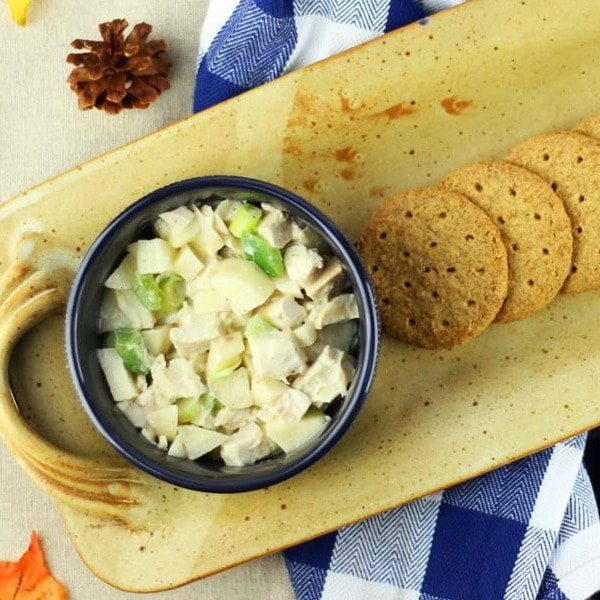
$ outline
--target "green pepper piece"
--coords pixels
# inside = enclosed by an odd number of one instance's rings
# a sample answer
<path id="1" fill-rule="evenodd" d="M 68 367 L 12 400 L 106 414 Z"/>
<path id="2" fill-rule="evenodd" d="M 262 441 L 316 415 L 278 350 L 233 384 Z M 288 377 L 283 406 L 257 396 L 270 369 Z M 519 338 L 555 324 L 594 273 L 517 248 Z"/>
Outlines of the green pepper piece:
<path id="1" fill-rule="evenodd" d="M 143 340 L 142 336 L 139 330 L 130 328 L 123 328 L 115 331 L 115 350 L 122 360 L 127 369 L 136 374 L 145 375 L 150 371 L 150 364 L 148 352 Z"/>
<path id="2" fill-rule="evenodd" d="M 271 277 L 282 277 L 284 273 L 283 259 L 279 249 L 270 245 L 266 240 L 256 235 L 249 233 L 242 236 L 242 247 L 244 251 L 258 267 Z"/>
<path id="3" fill-rule="evenodd" d="M 133 291 L 143 306 L 150 310 L 156 311 L 161 310 L 162 304 L 161 292 L 157 284 L 156 279 L 153 274 L 136 274 L 133 283 Z"/>
<path id="4" fill-rule="evenodd" d="M 245 203 L 237 211 L 229 227 L 229 229 L 234 236 L 241 239 L 246 234 L 253 232 L 256 228 L 262 217 L 262 211 L 254 205 Z"/>
<path id="5" fill-rule="evenodd" d="M 269 322 L 269 321 L 259 315 L 256 315 L 249 318 L 246 324 L 244 331 L 244 335 L 247 339 L 252 336 L 267 332 L 275 331 L 278 329 Z"/>
<path id="6" fill-rule="evenodd" d="M 161 298 L 161 305 L 160 310 L 164 313 L 169 313 L 177 311 L 181 308 L 185 299 L 185 280 L 179 275 L 171 273 L 164 273 L 157 276 L 156 280 L 156 284 L 159 290 Z"/>

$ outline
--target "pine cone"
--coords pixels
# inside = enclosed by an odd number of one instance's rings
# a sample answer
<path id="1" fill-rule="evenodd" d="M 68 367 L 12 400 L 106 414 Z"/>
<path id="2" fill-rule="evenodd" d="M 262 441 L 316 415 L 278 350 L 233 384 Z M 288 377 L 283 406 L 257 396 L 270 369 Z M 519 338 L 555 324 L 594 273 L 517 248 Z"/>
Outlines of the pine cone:
<path id="1" fill-rule="evenodd" d="M 71 88 L 78 96 L 79 109 L 86 110 L 94 107 L 116 115 L 123 108 L 146 108 L 159 97 L 162 91 L 169 89 L 170 85 L 167 77 L 171 62 L 163 55 L 167 47 L 164 40 L 146 41 L 153 27 L 146 23 L 137 24 L 125 39 L 123 31 L 129 26 L 125 19 L 117 19 L 98 25 L 103 41 L 75 39 L 71 44 L 75 49 L 85 49 L 90 51 L 83 53 L 72 53 L 67 56 L 67 62 L 76 65 L 67 80 Z"/>

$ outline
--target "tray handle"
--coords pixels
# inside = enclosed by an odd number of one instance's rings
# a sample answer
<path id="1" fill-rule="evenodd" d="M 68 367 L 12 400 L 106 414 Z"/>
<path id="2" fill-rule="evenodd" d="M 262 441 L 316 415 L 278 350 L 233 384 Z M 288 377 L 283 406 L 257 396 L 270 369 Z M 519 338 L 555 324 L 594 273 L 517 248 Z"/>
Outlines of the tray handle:
<path id="1" fill-rule="evenodd" d="M 0 279 L 0 435 L 19 462 L 37 484 L 58 501 L 77 510 L 96 516 L 119 520 L 131 526 L 146 502 L 148 488 L 141 473 L 119 458 L 103 458 L 82 457 L 61 449 L 39 435 L 24 419 L 13 396 L 9 376 L 9 365 L 12 352 L 19 339 L 36 324 L 53 314 L 64 310 L 68 288 L 72 273 L 63 268 L 35 266 L 23 257 L 32 256 L 36 233 L 23 234 L 16 245 L 8 267 Z"/>

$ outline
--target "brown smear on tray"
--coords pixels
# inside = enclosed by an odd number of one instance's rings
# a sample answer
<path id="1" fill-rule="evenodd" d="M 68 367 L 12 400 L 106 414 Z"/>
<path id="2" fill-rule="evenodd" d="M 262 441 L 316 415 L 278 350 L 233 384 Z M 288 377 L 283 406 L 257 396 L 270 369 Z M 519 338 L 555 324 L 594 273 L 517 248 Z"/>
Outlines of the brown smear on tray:
<path id="1" fill-rule="evenodd" d="M 473 106 L 473 101 L 469 100 L 458 100 L 458 96 L 452 96 L 442 100 L 441 105 L 444 109 L 449 115 L 457 116 L 463 113 L 464 111 Z"/>
<path id="2" fill-rule="evenodd" d="M 336 160 L 340 162 L 353 162 L 353 161 L 358 153 L 355 149 L 354 151 L 351 146 L 347 146 L 336 151 L 335 156 Z"/>
<path id="3" fill-rule="evenodd" d="M 302 185 L 304 189 L 310 192 L 314 192 L 317 184 L 317 180 L 313 179 L 306 179 L 308 180 L 304 180 Z"/>
<path id="4" fill-rule="evenodd" d="M 368 116 L 371 118 L 375 118 L 386 117 L 391 120 L 410 115 L 415 113 L 417 110 L 415 103 L 408 103 L 402 102 L 391 106 L 379 112 L 374 113 Z"/>

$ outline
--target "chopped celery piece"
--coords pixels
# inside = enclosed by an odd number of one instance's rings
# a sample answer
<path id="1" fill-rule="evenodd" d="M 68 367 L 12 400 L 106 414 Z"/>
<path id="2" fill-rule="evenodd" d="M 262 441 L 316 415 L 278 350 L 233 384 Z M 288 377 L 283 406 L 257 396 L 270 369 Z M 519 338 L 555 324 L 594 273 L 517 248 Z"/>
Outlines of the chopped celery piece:
<path id="1" fill-rule="evenodd" d="M 178 423 L 190 423 L 197 419 L 202 412 L 203 408 L 200 398 L 183 398 L 176 401 L 178 408 Z"/>
<path id="2" fill-rule="evenodd" d="M 163 273 L 157 277 L 156 282 L 161 298 L 161 306 L 160 310 L 164 313 L 169 313 L 177 311 L 182 307 L 185 297 L 185 280 L 180 275 L 169 273 Z"/>
<path id="3" fill-rule="evenodd" d="M 136 274 L 133 284 L 133 291 L 143 306 L 150 310 L 156 311 L 161 310 L 162 302 L 161 293 L 156 281 L 155 275 L 149 274 Z"/>
<path id="4" fill-rule="evenodd" d="M 282 277 L 284 273 L 283 259 L 280 250 L 270 245 L 267 241 L 260 237 L 251 233 L 247 233 L 242 238 L 242 247 L 244 251 L 258 267 L 271 277 Z"/>
<path id="5" fill-rule="evenodd" d="M 118 354 L 129 371 L 138 374 L 145 375 L 149 372 L 150 368 L 149 356 L 140 331 L 132 328 L 123 328 L 115 331 L 115 349 Z"/>
<path id="6" fill-rule="evenodd" d="M 269 321 L 259 315 L 255 315 L 248 320 L 245 327 L 244 334 L 246 338 L 263 333 L 277 330 Z"/>
<path id="7" fill-rule="evenodd" d="M 234 236 L 238 238 L 242 238 L 245 235 L 250 233 L 255 230 L 262 217 L 262 210 L 251 204 L 243 204 L 237 211 L 229 227 L 229 229 Z"/>
<path id="8" fill-rule="evenodd" d="M 202 407 L 203 408 L 208 411 L 212 411 L 213 409 L 217 409 L 223 407 L 213 395 L 209 393 L 204 394 L 199 397 L 199 402 Z"/>
<path id="9" fill-rule="evenodd" d="M 157 276 L 150 274 L 136 275 L 133 285 L 134 292 L 142 305 L 150 310 L 166 313 L 174 312 L 178 310 L 182 307 L 185 296 L 185 280 L 179 275 L 171 273 L 164 273 Z"/>

